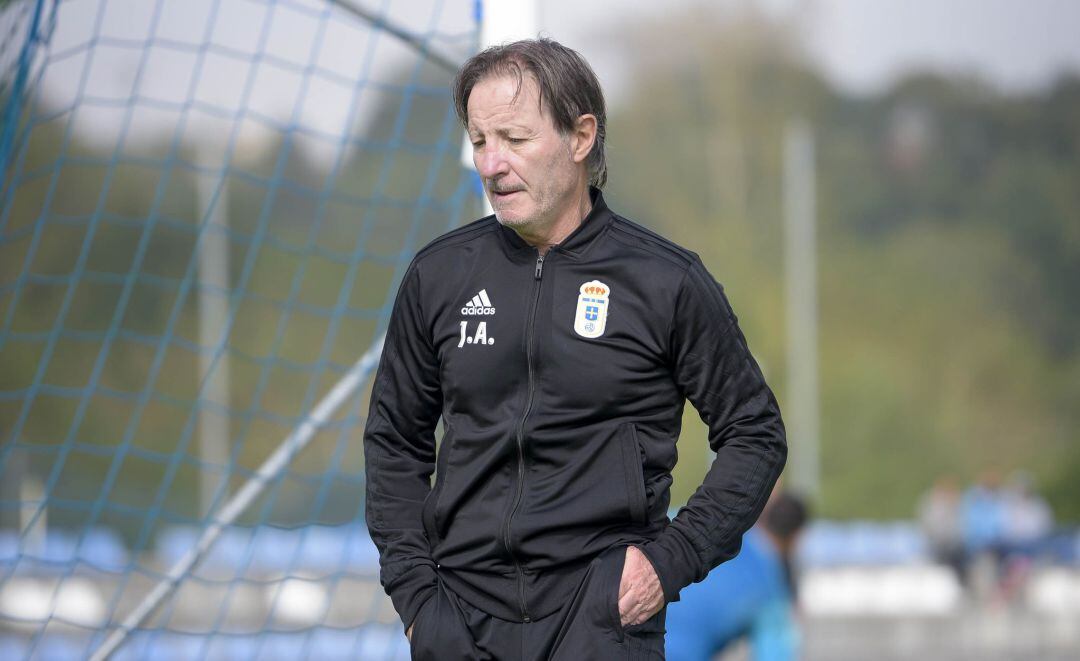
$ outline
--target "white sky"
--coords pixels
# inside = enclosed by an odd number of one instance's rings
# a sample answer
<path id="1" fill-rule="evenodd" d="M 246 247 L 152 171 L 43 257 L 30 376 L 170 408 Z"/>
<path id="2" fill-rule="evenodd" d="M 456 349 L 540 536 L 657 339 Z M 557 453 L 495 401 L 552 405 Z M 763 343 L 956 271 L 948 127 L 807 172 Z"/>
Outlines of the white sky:
<path id="1" fill-rule="evenodd" d="M 413 57 L 412 51 L 387 33 L 374 40 L 368 26 L 319 0 L 280 0 L 271 13 L 263 0 L 64 0 L 49 52 L 52 61 L 41 88 L 52 107 L 64 107 L 85 93 L 98 101 L 82 105 L 75 122 L 81 135 L 106 147 L 115 143 L 123 126 L 131 143 L 172 133 L 182 113 L 187 115 L 181 137 L 220 146 L 242 107 L 255 113 L 244 118 L 239 137 L 241 149 L 258 150 L 269 133 L 290 124 L 301 129 L 300 148 L 317 162 L 329 163 L 343 152 L 339 137 L 347 127 L 363 123 L 387 96 L 378 83 L 400 84 L 401 64 Z M 703 4 L 709 7 L 754 6 L 795 20 L 814 59 L 829 78 L 849 92 L 877 92 L 905 71 L 924 68 L 978 74 L 1006 91 L 1023 92 L 1046 86 L 1062 69 L 1080 70 L 1080 0 L 712 0 L 670 0 L 646 2 L 630 0 L 536 0 L 538 30 L 578 50 L 593 64 L 614 106 L 633 73 L 623 66 L 613 28 L 626 21 L 645 21 Z M 349 0 L 369 9 L 385 8 L 390 19 L 415 31 L 467 36 L 472 28 L 472 0 Z M 203 104 L 190 110 L 153 108 L 143 103 L 130 115 L 126 106 L 134 91 L 139 96 L 179 104 L 192 99 Z M 259 33 L 265 28 L 271 58 L 252 66 Z M 155 7 L 161 14 L 151 50 L 138 46 L 149 34 Z M 197 70 L 197 57 L 207 39 L 216 46 Z M 468 42 L 443 43 L 464 53 Z M 305 66 L 316 66 L 314 75 L 304 76 Z M 106 39 L 91 49 L 95 36 Z"/>
<path id="2" fill-rule="evenodd" d="M 322 0 L 113 0 L 65 0 L 60 6 L 54 33 L 42 56 L 49 59 L 40 87 L 41 97 L 51 109 L 78 105 L 74 123 L 81 137 L 104 149 L 120 141 L 136 145 L 146 140 L 170 139 L 175 130 L 184 142 L 203 142 L 208 166 L 224 154 L 223 145 L 236 125 L 238 150 L 256 153 L 273 133 L 295 126 L 299 148 L 319 162 L 330 163 L 345 150 L 340 138 L 351 128 L 368 122 L 381 104 L 401 102 L 402 73 L 410 73 L 416 52 L 385 31 L 374 34 L 371 26 Z M 460 45 L 453 35 L 471 36 L 473 23 L 469 0 L 352 0 L 360 6 L 385 10 L 386 19 L 420 33 L 437 33 L 436 46 L 445 52 L 467 52 L 468 42 Z M 156 102 L 130 105 L 132 97 Z"/>
<path id="3" fill-rule="evenodd" d="M 1007 92 L 1026 92 L 1045 87 L 1062 70 L 1080 71 L 1080 0 L 713 0 L 666 0 L 662 2 L 637 2 L 622 0 L 549 0 L 540 3 L 540 25 L 547 35 L 579 50 L 593 63 L 603 83 L 614 88 L 615 96 L 630 73 L 620 70 L 617 54 L 594 36 L 616 22 L 629 19 L 643 20 L 689 7 L 754 5 L 780 15 L 795 13 L 805 30 L 804 39 L 820 68 L 835 84 L 852 93 L 878 92 L 906 71 L 928 68 L 946 72 L 976 73 Z"/>

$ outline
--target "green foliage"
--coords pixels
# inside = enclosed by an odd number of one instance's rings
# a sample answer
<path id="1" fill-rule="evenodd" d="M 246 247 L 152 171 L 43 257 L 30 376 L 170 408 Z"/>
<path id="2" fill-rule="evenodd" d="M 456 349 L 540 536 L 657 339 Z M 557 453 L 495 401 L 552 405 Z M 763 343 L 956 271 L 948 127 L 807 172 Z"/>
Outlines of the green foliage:
<path id="1" fill-rule="evenodd" d="M 99 521 L 118 526 L 132 542 L 145 522 L 155 525 L 198 520 L 198 432 L 193 430 L 197 411 L 209 408 L 199 400 L 199 356 L 212 350 L 199 345 L 197 241 L 205 213 L 198 189 L 203 154 L 187 144 L 171 152 L 171 133 L 164 130 L 159 144 L 128 144 L 116 158 L 81 141 L 78 130 L 64 139 L 71 113 L 56 113 L 56 119 L 34 125 L 11 199 L 11 213 L 0 246 L 0 321 L 12 309 L 11 333 L 0 338 L 0 409 L 0 438 L 7 442 L 27 400 L 31 402 L 11 461 L 0 465 L 0 476 L 23 467 L 44 482 L 55 476 L 49 521 L 60 526 L 85 524 L 89 506 L 108 501 Z M 386 93 L 386 103 L 358 129 L 338 171 L 332 177 L 327 163 L 311 163 L 284 134 L 257 150 L 237 148 L 226 175 L 230 300 L 235 315 L 222 359 L 230 366 L 230 478 L 234 490 L 276 449 L 339 376 L 371 346 L 393 298 L 395 278 L 419 246 L 451 225 L 456 212 L 451 202 L 465 174 L 458 165 L 457 128 L 441 152 L 432 152 L 449 117 L 449 94 L 412 98 L 404 132 L 396 131 L 404 95 Z M 354 520 L 362 502 L 363 459 L 356 434 L 360 395 L 291 464 L 274 497 L 253 507 L 249 520 L 289 524 Z M 439 173 L 431 196 L 445 207 L 419 207 L 420 186 L 433 166 Z M 164 510 L 158 521 L 145 520 L 145 508 L 160 496 Z M 50 340 L 58 336 L 51 359 L 43 359 Z M 83 421 L 75 425 L 77 407 L 86 401 Z M 354 419 L 342 434 L 345 415 Z M 325 484 L 327 497 L 315 498 Z M 318 512 L 311 503 L 326 501 Z"/>
<path id="2" fill-rule="evenodd" d="M 783 406 L 786 394 L 782 229 L 782 140 L 785 123 L 796 115 L 810 120 L 817 138 L 822 434 L 822 490 L 816 503 L 819 514 L 841 517 L 907 517 L 920 493 L 942 472 L 969 479 L 986 467 L 1029 469 L 1064 519 L 1080 521 L 1075 485 L 1080 481 L 1080 345 L 1080 78 L 1067 78 L 1033 97 L 1004 97 L 976 81 L 915 75 L 875 98 L 853 98 L 834 91 L 808 66 L 791 28 L 757 14 L 702 11 L 619 32 L 635 82 L 628 96 L 611 110 L 608 137 L 611 176 L 607 194 L 612 207 L 696 250 L 725 288 L 751 346 Z M 251 267 L 229 342 L 239 472 L 254 469 L 289 431 L 310 384 L 324 393 L 330 378 L 264 368 L 268 361 L 317 366 L 329 330 L 325 317 L 304 313 L 303 307 L 332 308 L 348 272 L 341 258 L 364 251 L 328 360 L 338 368 L 355 360 L 377 332 L 371 312 L 383 308 L 411 219 L 392 199 L 413 194 L 424 158 L 400 155 L 376 203 L 365 209 L 336 197 L 320 210 L 321 173 L 282 141 L 244 158 L 229 180 L 231 281 Z M 58 163 L 66 116 L 33 130 L 9 225 L 0 253 L 0 311 L 12 304 L 11 286 L 24 274 L 64 277 L 82 257 L 86 272 L 180 279 L 192 259 L 199 216 L 192 153 L 178 153 L 167 168 L 146 168 L 132 157 L 110 171 L 103 156 L 75 140 Z M 122 392 L 154 391 L 130 434 L 143 455 L 124 458 L 111 493 L 99 492 L 109 452 L 128 433 L 135 406 L 97 394 L 78 430 L 70 430 L 76 398 L 38 395 L 18 443 L 32 450 L 28 468 L 43 478 L 60 465 L 60 497 L 88 503 L 101 496 L 122 507 L 105 513 L 128 531 L 142 524 L 129 513 L 165 488 L 167 513 L 180 518 L 194 516 L 195 467 L 187 460 L 166 485 L 163 457 L 194 452 L 180 444 L 197 395 L 196 353 L 176 339 L 197 339 L 197 311 L 192 299 L 139 282 L 119 321 L 127 336 L 109 348 L 98 386 Z M 271 518 L 282 523 L 309 520 L 312 480 L 334 462 L 345 477 L 363 469 L 357 442 L 335 459 L 336 430 L 329 430 L 293 464 Z M 108 327 L 118 308 L 121 285 L 102 277 L 78 281 L 64 327 L 96 333 Z M 24 337 L 53 330 L 67 284 L 26 283 L 14 312 L 12 331 Z M 672 502 L 686 501 L 710 462 L 703 425 L 688 407 Z M 88 385 L 101 342 L 60 342 L 42 382 L 74 389 Z M 0 392 L 26 389 L 35 377 L 45 343 L 27 340 L 0 345 Z M 349 159 L 331 191 L 357 201 L 372 199 L 387 153 L 360 150 Z M 332 510 L 314 514 L 334 521 L 356 515 L 357 484 L 343 479 L 332 486 Z M 419 103 L 407 122 L 414 137 L 441 125 L 443 105 Z M 390 99 L 364 136 L 382 145 L 393 135 L 396 100 Z M 452 149 L 437 187 L 444 200 L 460 177 Z M 0 399 L 0 431 L 6 439 L 21 403 Z M 446 227 L 446 216 L 427 214 L 417 243 Z M 151 383 L 151 365 L 172 318 L 159 378 Z M 58 447 L 70 433 L 82 446 L 57 465 Z M 270 190 L 264 180 L 277 171 L 295 185 Z M 35 226 L 45 231 L 28 263 Z M 158 158 L 167 152 L 164 144 L 144 148 Z M 142 241 L 147 254 L 139 265 L 133 260 Z M 324 213 L 319 232 L 309 232 L 318 213 Z"/>
<path id="3" fill-rule="evenodd" d="M 1074 497 L 1080 469 L 1075 443 L 1080 421 L 1080 346 L 1080 78 L 1064 78 L 1046 92 L 1028 97 L 1004 97 L 977 81 L 920 75 L 902 81 L 880 96 L 856 99 L 834 91 L 806 65 L 791 31 L 758 14 L 716 11 L 673 17 L 627 39 L 627 66 L 643 71 L 629 100 L 613 111 L 608 134 L 613 151 L 609 197 L 614 208 L 651 225 L 697 251 L 727 290 L 749 341 L 783 407 L 786 391 L 782 234 L 782 134 L 789 118 L 806 117 L 815 129 L 817 160 L 822 486 L 816 505 L 823 516 L 909 517 L 919 495 L 942 472 L 970 479 L 986 468 L 1030 470 L 1063 518 L 1080 521 Z M 707 470 L 704 427 L 688 412 L 672 501 L 685 501 Z M 676 40 L 675 54 L 658 57 L 649 42 Z"/>

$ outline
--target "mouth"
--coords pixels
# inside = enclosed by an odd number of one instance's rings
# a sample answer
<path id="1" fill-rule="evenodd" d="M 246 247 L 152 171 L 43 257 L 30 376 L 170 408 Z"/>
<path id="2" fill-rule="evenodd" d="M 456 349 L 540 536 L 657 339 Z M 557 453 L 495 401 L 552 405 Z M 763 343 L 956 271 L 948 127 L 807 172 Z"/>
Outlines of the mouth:
<path id="1" fill-rule="evenodd" d="M 492 199 L 496 201 L 502 201 L 507 200 L 517 194 L 522 192 L 521 190 L 513 189 L 497 190 L 499 189 L 492 189 L 491 191 Z"/>

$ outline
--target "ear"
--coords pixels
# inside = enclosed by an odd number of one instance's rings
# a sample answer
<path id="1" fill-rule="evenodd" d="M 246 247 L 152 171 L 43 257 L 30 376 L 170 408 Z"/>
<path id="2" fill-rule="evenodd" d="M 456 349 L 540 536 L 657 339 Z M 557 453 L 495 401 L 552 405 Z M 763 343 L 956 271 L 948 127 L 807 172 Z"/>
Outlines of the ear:
<path id="1" fill-rule="evenodd" d="M 596 139 L 597 129 L 597 121 L 595 116 L 591 114 L 585 114 L 578 117 L 570 136 L 570 143 L 572 160 L 576 163 L 583 163 L 591 151 Z"/>

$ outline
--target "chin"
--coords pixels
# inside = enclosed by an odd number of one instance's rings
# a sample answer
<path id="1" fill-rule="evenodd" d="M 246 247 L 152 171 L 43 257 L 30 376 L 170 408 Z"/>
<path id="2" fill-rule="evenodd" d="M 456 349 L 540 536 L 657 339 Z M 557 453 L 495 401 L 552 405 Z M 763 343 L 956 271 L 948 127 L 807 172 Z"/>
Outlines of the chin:
<path id="1" fill-rule="evenodd" d="M 508 214 L 496 210 L 495 213 L 497 221 L 503 225 L 511 227 L 520 227 L 529 224 L 529 220 L 520 217 L 513 214 Z"/>
<path id="2" fill-rule="evenodd" d="M 520 227 L 528 225 L 533 221 L 533 218 L 529 217 L 522 213 L 506 209 L 495 209 L 494 211 L 497 219 L 501 224 L 512 227 Z"/>

